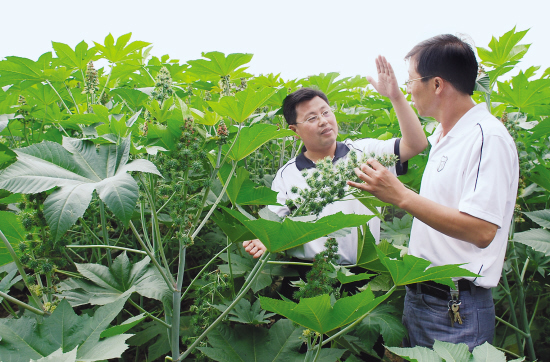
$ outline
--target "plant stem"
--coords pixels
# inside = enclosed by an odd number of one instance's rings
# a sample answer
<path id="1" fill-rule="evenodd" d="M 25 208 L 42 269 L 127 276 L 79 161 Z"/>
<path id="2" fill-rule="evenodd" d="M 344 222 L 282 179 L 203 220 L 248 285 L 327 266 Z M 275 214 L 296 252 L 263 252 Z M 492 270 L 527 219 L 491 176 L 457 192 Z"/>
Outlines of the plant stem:
<path id="1" fill-rule="evenodd" d="M 107 228 L 106 220 L 105 209 L 103 201 L 99 199 L 100 213 L 101 222 L 102 228 L 103 239 L 104 245 L 109 246 L 109 238 Z M 107 255 L 108 265 L 110 268 L 112 264 L 112 259 L 110 249 L 108 248 L 106 252 Z"/>
<path id="2" fill-rule="evenodd" d="M 250 288 L 252 284 L 260 274 L 260 272 L 263 268 L 271 253 L 267 252 L 261 256 L 257 263 L 255 267 L 247 279 L 249 280 L 248 285 L 245 281 L 245 284 L 239 293 L 233 301 L 223 313 L 203 332 L 185 352 L 180 355 L 176 361 L 181 361 L 190 354 L 201 341 L 205 338 L 207 334 L 219 324 L 242 298 Z"/>
<path id="3" fill-rule="evenodd" d="M 16 265 L 25 285 L 30 293 L 33 299 L 37 306 L 43 309 L 43 305 L 38 296 L 34 294 L 27 281 L 28 277 L 20 260 L 9 242 L 1 230 L 0 231 L 0 238 L 3 241 L 5 246 Z"/>
<path id="4" fill-rule="evenodd" d="M 171 336 L 171 344 L 172 358 L 176 359 L 180 353 L 179 346 L 179 331 L 180 325 L 181 303 L 181 291 L 183 283 L 183 279 L 185 266 L 186 251 L 186 247 L 181 245 L 180 241 L 180 245 L 178 269 L 176 288 L 173 292 L 173 304 Z"/>
<path id="5" fill-rule="evenodd" d="M 79 108 L 77 103 L 73 95 L 70 91 L 65 82 L 63 82 L 63 83 L 65 87 L 65 88 L 71 97 L 75 106 L 77 113 L 78 114 L 80 114 Z"/>
<path id="6" fill-rule="evenodd" d="M 504 324 L 512 329 L 516 332 L 520 334 L 525 337 L 528 337 L 528 334 L 516 326 L 515 326 L 512 324 L 497 316 L 495 316 L 495 319 L 500 322 Z M 520 344 L 521 346 L 521 343 Z"/>
<path id="7" fill-rule="evenodd" d="M 114 65 L 112 62 L 110 65 L 110 71 L 108 75 L 107 80 L 98 98 L 97 97 L 98 102 L 101 102 L 101 99 L 104 93 L 110 79 L 114 66 Z"/>
<path id="8" fill-rule="evenodd" d="M 140 244 L 150 258 L 157 269 L 165 281 L 171 291 L 173 292 L 175 288 L 175 285 L 171 283 L 170 279 L 167 277 L 164 271 L 152 254 L 146 246 L 140 236 L 132 222 L 130 220 L 129 225 L 137 239 Z"/>
<path id="9" fill-rule="evenodd" d="M 309 266 L 313 266 L 313 263 L 299 262 L 281 261 L 269 261 L 266 263 L 270 264 L 279 265 L 292 265 Z"/>
<path id="10" fill-rule="evenodd" d="M 516 335 L 516 342 L 521 355 L 523 356 L 523 349 L 521 348 L 522 344 L 522 340 L 521 336 L 523 332 L 521 333 L 517 331 L 519 325 L 515 309 L 515 305 L 511 294 L 507 276 L 505 271 L 503 268 L 502 275 L 502 282 L 503 288 L 507 296 L 508 301 L 510 305 L 510 315 L 513 325 L 517 328 L 514 328 Z"/>
<path id="11" fill-rule="evenodd" d="M 70 248 L 105 248 L 119 250 L 132 252 L 146 255 L 147 253 L 144 251 L 129 248 L 113 246 L 99 245 L 68 245 L 65 247 Z"/>
<path id="12" fill-rule="evenodd" d="M 44 316 L 43 315 L 47 314 L 47 313 L 43 311 L 29 305 L 17 299 L 12 297 L 5 293 L 0 291 L 0 297 L 1 297 L 17 305 L 34 313 L 40 315 Z"/>
<path id="13" fill-rule="evenodd" d="M 226 191 L 235 170 L 238 162 L 234 162 L 233 165 L 232 169 L 219 195 L 215 202 L 212 206 L 207 214 L 204 218 L 201 223 L 195 230 L 191 237 L 192 239 L 195 238 L 207 221 L 221 200 L 223 196 Z"/>
<path id="14" fill-rule="evenodd" d="M 66 109 L 71 116 L 72 114 L 72 113 L 58 92 L 50 82 L 51 81 L 47 80 L 46 81 L 54 91 L 57 95 L 63 105 Z"/>
<path id="15" fill-rule="evenodd" d="M 172 326 L 168 324 L 164 321 L 156 317 L 150 313 L 148 312 L 132 300 L 129 298 L 128 297 L 128 302 L 134 306 L 137 309 L 148 316 L 149 317 L 159 323 L 163 325 L 167 328 L 171 328 Z"/>
<path id="16" fill-rule="evenodd" d="M 19 318 L 16 313 L 9 304 L 6 300 L 3 300 L 2 303 L 6 311 L 10 314 L 16 319 L 20 319 Z"/>

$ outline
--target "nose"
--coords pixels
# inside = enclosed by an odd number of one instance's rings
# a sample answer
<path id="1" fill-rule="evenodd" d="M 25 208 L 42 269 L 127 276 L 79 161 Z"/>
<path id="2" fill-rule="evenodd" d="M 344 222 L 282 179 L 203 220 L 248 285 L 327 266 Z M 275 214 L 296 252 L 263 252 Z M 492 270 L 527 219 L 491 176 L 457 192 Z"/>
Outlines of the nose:
<path id="1" fill-rule="evenodd" d="M 318 126 L 323 126 L 327 123 L 327 119 L 322 115 L 320 115 L 318 119 Z"/>

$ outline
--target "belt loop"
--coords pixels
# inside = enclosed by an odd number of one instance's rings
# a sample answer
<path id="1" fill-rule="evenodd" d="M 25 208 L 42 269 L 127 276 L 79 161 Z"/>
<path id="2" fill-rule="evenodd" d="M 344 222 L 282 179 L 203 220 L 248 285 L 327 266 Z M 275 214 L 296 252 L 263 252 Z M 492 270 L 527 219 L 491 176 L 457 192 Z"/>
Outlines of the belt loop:
<path id="1" fill-rule="evenodd" d="M 472 297 L 476 297 L 475 296 L 477 289 L 476 285 L 473 282 L 469 281 L 470 285 L 470 294 Z"/>
<path id="2" fill-rule="evenodd" d="M 455 288 L 457 290 L 453 290 L 451 287 L 450 291 L 451 299 L 454 300 L 459 300 L 459 290 L 458 281 L 456 281 L 456 280 L 452 282 L 454 282 Z"/>
<path id="3" fill-rule="evenodd" d="M 422 292 L 421 283 L 416 283 L 416 294 L 421 294 Z"/>

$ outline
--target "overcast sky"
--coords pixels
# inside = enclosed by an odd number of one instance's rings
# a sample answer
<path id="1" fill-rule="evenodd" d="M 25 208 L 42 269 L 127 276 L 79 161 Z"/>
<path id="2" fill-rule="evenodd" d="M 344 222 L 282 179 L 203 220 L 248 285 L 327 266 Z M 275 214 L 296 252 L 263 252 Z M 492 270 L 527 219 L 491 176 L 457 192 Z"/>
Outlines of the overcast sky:
<path id="1" fill-rule="evenodd" d="M 531 29 L 521 43 L 533 43 L 520 67 L 524 69 L 532 65 L 540 65 L 543 70 L 550 66 L 550 49 L 548 40 L 550 35 L 550 0 L 452 1 L 400 1 L 396 0 L 374 1 L 341 0 L 337 1 L 288 0 L 268 1 L 255 0 L 133 1 L 102 0 L 86 1 L 35 0 L 2 2 L 2 32 L 0 36 L 0 58 L 11 55 L 23 56 L 36 60 L 40 54 L 52 50 L 51 41 L 63 42 L 73 47 L 83 39 L 91 45 L 94 41 L 102 43 L 109 31 L 116 37 L 129 32 L 133 33 L 132 40 L 141 40 L 153 43 L 152 54 L 159 56 L 165 54 L 182 61 L 200 58 L 202 52 L 217 50 L 226 53 L 244 52 L 255 54 L 248 71 L 254 74 L 280 73 L 286 79 L 336 71 L 343 76 L 375 74 L 374 57 L 379 54 L 385 55 L 395 68 L 399 81 L 404 82 L 407 77 L 407 65 L 403 60 L 404 55 L 418 42 L 440 33 L 467 34 L 477 46 L 487 47 L 492 36 L 498 37 L 515 26 L 520 30 Z"/>

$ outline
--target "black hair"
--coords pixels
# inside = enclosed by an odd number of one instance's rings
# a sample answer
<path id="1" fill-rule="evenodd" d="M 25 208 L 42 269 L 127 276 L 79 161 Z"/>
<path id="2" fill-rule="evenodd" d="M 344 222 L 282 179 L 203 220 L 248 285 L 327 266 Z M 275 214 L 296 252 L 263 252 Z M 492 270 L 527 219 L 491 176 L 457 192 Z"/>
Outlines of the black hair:
<path id="1" fill-rule="evenodd" d="M 301 102 L 308 101 L 316 97 L 319 97 L 329 104 L 328 98 L 322 91 L 309 88 L 302 88 L 286 96 L 282 104 L 283 109 L 283 114 L 286 121 L 288 125 L 292 125 L 296 124 L 296 120 L 297 116 L 296 108 Z"/>
<path id="2" fill-rule="evenodd" d="M 418 44 L 406 55 L 405 60 L 414 59 L 416 62 L 416 69 L 421 77 L 440 77 L 452 84 L 457 91 L 470 95 L 472 95 L 475 87 L 478 69 L 478 65 L 475 54 L 471 46 L 467 43 L 455 36 L 450 34 L 443 34 L 432 37 Z M 421 81 L 426 81 L 429 79 L 424 79 Z"/>

